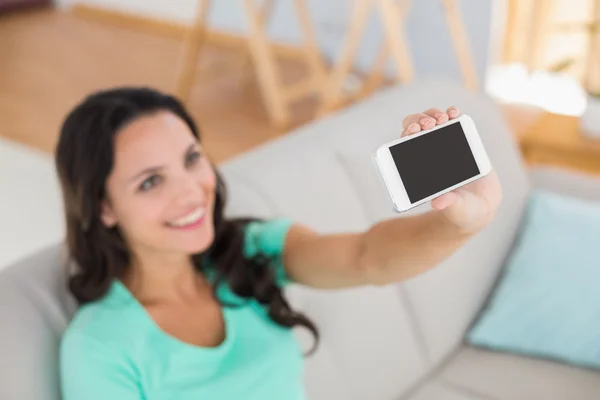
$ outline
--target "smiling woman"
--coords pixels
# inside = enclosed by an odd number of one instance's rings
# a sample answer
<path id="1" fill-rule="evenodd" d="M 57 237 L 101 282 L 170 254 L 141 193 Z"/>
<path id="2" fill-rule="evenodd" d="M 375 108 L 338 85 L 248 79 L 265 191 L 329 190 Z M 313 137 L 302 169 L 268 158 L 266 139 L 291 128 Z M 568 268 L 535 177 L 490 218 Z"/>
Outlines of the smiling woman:
<path id="1" fill-rule="evenodd" d="M 224 183 L 202 149 L 198 129 L 176 98 L 145 88 L 121 88 L 97 93 L 87 98 L 70 113 L 63 126 L 56 154 L 57 167 L 64 195 L 70 252 L 79 267 L 69 282 L 70 290 L 82 306 L 63 338 L 61 346 L 61 372 L 65 399 L 95 399 L 188 398 L 239 398 L 250 388 L 245 385 L 260 378 L 250 367 L 237 385 L 213 385 L 228 378 L 226 366 L 233 362 L 235 370 L 251 365 L 254 358 L 266 357 L 274 369 L 261 371 L 269 383 L 252 398 L 267 399 L 263 394 L 288 391 L 290 395 L 276 398 L 301 399 L 299 372 L 301 352 L 287 327 L 305 326 L 316 335 L 316 330 L 309 320 L 290 309 L 281 292 L 285 276 L 280 262 L 284 236 L 291 224 L 286 220 L 264 222 L 250 219 L 227 220 L 223 214 L 226 194 Z M 223 308 L 221 303 L 250 304 L 237 309 Z M 268 353 L 274 344 L 284 351 Z M 166 364 L 171 366 L 168 373 L 162 370 Z"/>

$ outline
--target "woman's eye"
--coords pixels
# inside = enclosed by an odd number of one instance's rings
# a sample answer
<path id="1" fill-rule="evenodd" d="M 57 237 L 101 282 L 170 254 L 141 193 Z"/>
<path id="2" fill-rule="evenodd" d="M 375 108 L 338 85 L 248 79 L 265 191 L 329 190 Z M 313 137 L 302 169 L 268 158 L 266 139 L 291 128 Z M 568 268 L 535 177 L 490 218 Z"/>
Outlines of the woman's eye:
<path id="1" fill-rule="evenodd" d="M 153 175 L 142 182 L 140 186 L 140 190 L 143 191 L 147 191 L 154 187 L 155 186 L 160 182 L 160 177 L 157 175 Z"/>
<path id="2" fill-rule="evenodd" d="M 189 153 L 186 158 L 186 164 L 187 166 L 191 166 L 193 165 L 200 159 L 201 155 L 198 151 L 194 151 L 194 152 Z"/>

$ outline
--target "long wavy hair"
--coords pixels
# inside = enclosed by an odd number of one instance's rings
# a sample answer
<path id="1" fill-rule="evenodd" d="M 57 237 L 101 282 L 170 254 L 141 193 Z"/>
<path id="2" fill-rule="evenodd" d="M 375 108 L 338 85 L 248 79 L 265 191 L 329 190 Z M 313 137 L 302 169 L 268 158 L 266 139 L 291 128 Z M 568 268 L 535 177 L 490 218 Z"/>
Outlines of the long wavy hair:
<path id="1" fill-rule="evenodd" d="M 161 111 L 168 111 L 178 116 L 187 124 L 194 136 L 200 140 L 199 132 L 192 118 L 181 103 L 174 97 L 149 88 L 125 87 L 97 92 L 87 97 L 69 113 L 62 126 L 56 150 L 56 165 L 63 192 L 66 220 L 68 249 L 78 268 L 69 278 L 69 289 L 80 305 L 98 300 L 106 294 L 113 280 L 122 276 L 130 264 L 131 254 L 117 226 L 113 228 L 106 227 L 100 219 L 101 205 L 106 193 L 105 185 L 114 163 L 114 139 L 120 129 L 137 118 Z M 213 282 L 214 294 L 218 285 L 225 282 L 235 294 L 246 299 L 254 299 L 265 307 L 271 320 L 284 327 L 300 326 L 308 329 L 318 342 L 318 332 L 314 324 L 305 316 L 291 309 L 275 279 L 275 272 L 272 267 L 273 259 L 260 254 L 252 258 L 245 257 L 243 253 L 245 226 L 256 219 L 250 218 L 228 219 L 224 214 L 226 199 L 226 185 L 215 167 L 217 179 L 213 221 L 215 234 L 214 243 L 203 253 L 190 255 L 196 269 L 202 273 L 208 259 L 215 272 L 215 278 Z M 234 306 L 220 300 L 224 306 Z"/>

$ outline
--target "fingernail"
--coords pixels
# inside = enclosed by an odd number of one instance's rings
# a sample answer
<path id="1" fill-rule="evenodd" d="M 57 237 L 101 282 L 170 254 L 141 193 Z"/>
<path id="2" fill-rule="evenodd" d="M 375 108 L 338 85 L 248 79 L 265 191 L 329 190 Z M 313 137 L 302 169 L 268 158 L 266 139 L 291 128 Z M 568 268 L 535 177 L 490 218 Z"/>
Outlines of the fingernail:
<path id="1" fill-rule="evenodd" d="M 418 124 L 414 123 L 411 123 L 408 128 L 408 132 L 413 133 L 414 133 L 418 132 L 420 128 Z"/>
<path id="2" fill-rule="evenodd" d="M 435 119 L 438 120 L 443 119 L 445 115 L 445 114 L 440 112 L 435 114 Z"/>
<path id="3" fill-rule="evenodd" d="M 431 119 L 425 117 L 420 119 L 420 124 L 423 125 L 427 125 Z"/>
<path id="4" fill-rule="evenodd" d="M 448 114 L 453 117 L 456 117 L 457 115 L 457 111 L 453 109 L 454 110 L 450 110 Z"/>

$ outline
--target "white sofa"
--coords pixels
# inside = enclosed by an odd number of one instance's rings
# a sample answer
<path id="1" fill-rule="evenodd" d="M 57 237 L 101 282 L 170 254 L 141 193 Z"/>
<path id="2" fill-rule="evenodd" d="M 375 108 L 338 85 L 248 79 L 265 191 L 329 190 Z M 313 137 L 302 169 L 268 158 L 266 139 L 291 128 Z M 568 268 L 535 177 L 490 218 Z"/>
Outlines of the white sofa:
<path id="1" fill-rule="evenodd" d="M 384 218 L 396 216 L 369 158 L 371 149 L 400 135 L 402 116 L 433 106 L 444 107 L 455 104 L 474 118 L 505 190 L 504 200 L 495 221 L 450 258 L 431 271 L 409 281 L 378 288 L 368 287 L 326 293 L 292 285 L 288 292 L 293 304 L 310 315 L 320 328 L 322 339 L 318 353 L 307 359 L 306 386 L 311 400 L 532 400 L 584 400 L 600 398 L 600 373 L 547 361 L 477 349 L 463 343 L 464 334 L 482 308 L 516 236 L 530 191 L 536 186 L 600 201 L 600 180 L 585 175 L 548 168 L 527 170 L 499 109 L 487 95 L 471 93 L 449 82 L 430 81 L 389 89 L 356 106 L 306 126 L 223 164 L 220 168 L 229 184 L 230 200 L 227 211 L 230 215 L 289 216 L 322 232 L 361 230 Z M 0 244 L 0 355 L 0 398 L 8 400 L 59 400 L 56 365 L 58 340 L 75 308 L 64 287 L 64 253 L 59 243 L 64 234 L 60 196 L 51 158 L 0 140 Z M 301 331 L 297 337 L 308 347 L 311 340 Z M 425 211 L 425 206 L 409 214 Z"/>

